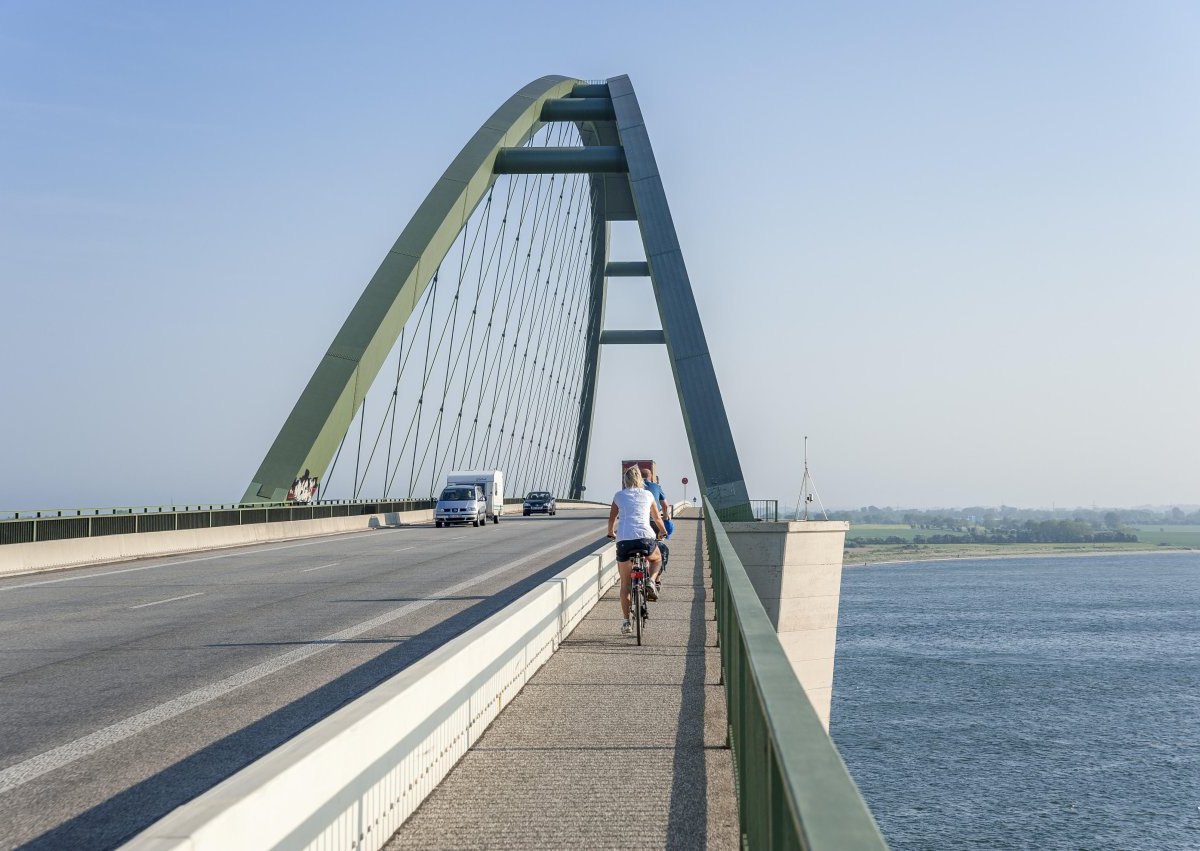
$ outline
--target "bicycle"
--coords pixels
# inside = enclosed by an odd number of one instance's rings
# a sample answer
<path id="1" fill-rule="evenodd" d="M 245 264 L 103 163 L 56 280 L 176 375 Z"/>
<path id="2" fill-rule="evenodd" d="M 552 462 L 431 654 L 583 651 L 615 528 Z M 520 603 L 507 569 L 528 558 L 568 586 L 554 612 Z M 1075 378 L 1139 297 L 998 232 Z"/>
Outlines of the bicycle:
<path id="1" fill-rule="evenodd" d="M 635 625 L 636 641 L 638 646 L 642 646 L 642 640 L 644 625 L 649 616 L 644 583 L 649 582 L 646 555 L 636 551 L 632 556 L 630 574 L 631 586 L 630 590 L 631 600 L 631 608 L 630 613 Z"/>

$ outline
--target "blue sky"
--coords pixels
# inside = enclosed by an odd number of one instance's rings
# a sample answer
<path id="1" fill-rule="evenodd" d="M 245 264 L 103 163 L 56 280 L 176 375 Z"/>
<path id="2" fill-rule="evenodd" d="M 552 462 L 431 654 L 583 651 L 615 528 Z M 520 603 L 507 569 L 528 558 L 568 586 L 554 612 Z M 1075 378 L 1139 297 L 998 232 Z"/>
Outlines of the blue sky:
<path id="1" fill-rule="evenodd" d="M 433 182 L 473 131 L 513 90 L 542 75 L 632 76 L 651 130 L 752 496 L 795 500 L 804 433 L 826 505 L 1124 505 L 1198 502 L 1196 317 L 1200 311 L 1200 6 L 1190 3 L 611 3 L 592 9 L 545 3 L 476 4 L 114 3 L 0 2 L 0 364 L 0 508 L 236 499 L 365 282 Z M 627 453 L 659 457 L 669 482 L 692 472 L 664 356 L 642 351 L 605 355 L 591 491 L 616 485 L 615 461 Z M 633 442 L 613 414 L 633 374 L 664 408 Z M 652 306 L 645 291 L 613 296 L 608 325 L 629 327 Z"/>

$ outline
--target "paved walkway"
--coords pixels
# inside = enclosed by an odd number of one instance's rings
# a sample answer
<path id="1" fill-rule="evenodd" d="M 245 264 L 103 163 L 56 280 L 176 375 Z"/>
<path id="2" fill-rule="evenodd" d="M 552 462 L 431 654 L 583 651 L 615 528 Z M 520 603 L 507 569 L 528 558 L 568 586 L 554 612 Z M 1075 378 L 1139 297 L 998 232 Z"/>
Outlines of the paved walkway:
<path id="1" fill-rule="evenodd" d="M 702 528 L 697 519 L 679 519 L 671 543 L 672 554 L 660 602 L 653 604 L 643 647 L 619 634 L 620 612 L 616 587 L 610 591 L 390 842 L 386 849 L 543 848 L 607 848 L 732 849 L 740 847 L 731 755 L 725 747 L 726 705 L 721 685 L 708 571 L 702 560 Z"/>

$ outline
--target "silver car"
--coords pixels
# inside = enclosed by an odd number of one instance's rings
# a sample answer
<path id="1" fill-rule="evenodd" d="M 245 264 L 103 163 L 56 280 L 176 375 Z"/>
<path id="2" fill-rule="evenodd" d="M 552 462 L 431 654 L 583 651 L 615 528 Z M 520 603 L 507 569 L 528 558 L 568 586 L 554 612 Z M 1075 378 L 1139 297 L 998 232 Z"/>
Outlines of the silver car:
<path id="1" fill-rule="evenodd" d="M 487 502 L 481 488 L 476 485 L 453 485 L 445 487 L 438 499 L 435 509 L 435 526 L 439 528 L 456 524 L 469 524 L 477 527 L 487 524 Z"/>

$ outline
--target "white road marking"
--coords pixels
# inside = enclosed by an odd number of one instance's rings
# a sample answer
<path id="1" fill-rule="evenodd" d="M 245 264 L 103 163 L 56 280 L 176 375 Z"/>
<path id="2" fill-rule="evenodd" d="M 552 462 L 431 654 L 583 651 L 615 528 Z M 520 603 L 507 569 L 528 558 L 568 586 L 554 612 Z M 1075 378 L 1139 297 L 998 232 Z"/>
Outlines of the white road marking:
<path id="1" fill-rule="evenodd" d="M 328 567 L 337 566 L 340 562 L 336 562 L 314 567 L 308 568 L 303 570 L 302 572 L 309 572 L 323 569 Z"/>
<path id="2" fill-rule="evenodd" d="M 395 552 L 400 552 L 408 550 L 411 550 L 416 548 L 415 546 L 411 546 L 409 547 L 404 547 L 396 549 Z"/>
<path id="3" fill-rule="evenodd" d="M 458 594 L 540 556 L 540 550 L 443 589 L 440 593 L 409 603 L 285 653 L 221 680 L 160 704 L 95 732 L 20 762 L 0 771 L 0 795 L 19 787 L 49 772 L 88 756 L 269 675 L 335 647 L 337 643 L 350 640 L 435 603 Z M 598 538 L 597 530 L 593 529 L 552 545 L 557 548 L 588 538 Z"/>
<path id="4" fill-rule="evenodd" d="M 137 605 L 129 607 L 131 609 L 138 609 L 162 604 L 190 598 L 203 595 L 206 592 L 197 592 L 190 594 L 184 595 L 149 603 Z"/>
<path id="5" fill-rule="evenodd" d="M 329 543 L 329 537 L 324 537 L 320 540 L 287 545 L 265 549 L 257 549 L 235 553 L 228 553 L 196 558 L 95 573 L 71 576 L 1 587 L 0 592 L 59 583 L 89 579 L 132 572 L 226 558 L 233 558 L 325 543 Z M 341 539 L 368 535 L 377 530 L 367 530 L 367 531 L 338 536 Z"/>

